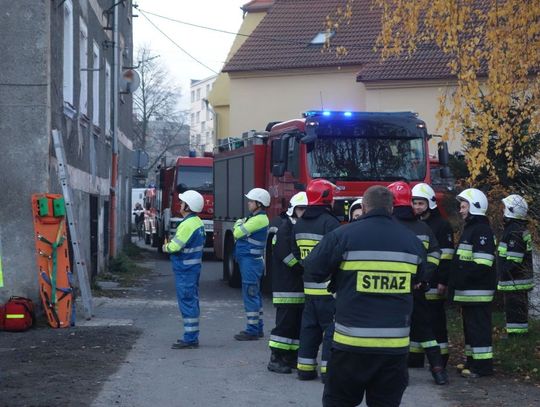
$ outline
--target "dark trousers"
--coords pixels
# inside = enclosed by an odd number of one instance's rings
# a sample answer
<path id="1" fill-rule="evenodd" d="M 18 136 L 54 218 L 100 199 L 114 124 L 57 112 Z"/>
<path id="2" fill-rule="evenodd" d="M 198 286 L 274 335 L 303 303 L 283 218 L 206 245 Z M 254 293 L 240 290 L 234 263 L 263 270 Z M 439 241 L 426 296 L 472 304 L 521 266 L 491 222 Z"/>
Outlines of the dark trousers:
<path id="1" fill-rule="evenodd" d="M 504 292 L 506 323 L 506 329 L 508 334 L 524 334 L 528 332 L 528 291 L 509 291 Z"/>
<path id="2" fill-rule="evenodd" d="M 443 365 L 445 368 L 449 358 L 448 337 L 446 313 L 445 302 L 440 300 L 436 300 L 432 301 L 428 301 L 430 310 L 431 322 L 431 326 L 437 342 L 440 348 L 440 351 L 443 362 Z"/>
<path id="3" fill-rule="evenodd" d="M 326 373 L 327 367 L 327 363 L 330 357 L 330 352 L 334 328 L 335 299 L 331 296 L 319 296 L 322 298 L 310 297 L 306 297 L 302 318 L 300 337 L 300 347 L 298 353 L 298 370 L 305 371 L 315 371 L 317 364 L 317 357 L 320 344 L 323 343 L 321 361 L 321 373 Z"/>
<path id="4" fill-rule="evenodd" d="M 288 306 L 284 307 L 278 306 L 276 309 L 276 324 L 271 333 L 269 347 L 273 349 L 278 349 L 284 352 L 297 354 L 299 345 L 300 330 L 303 310 L 303 306 Z"/>
<path id="5" fill-rule="evenodd" d="M 410 342 L 409 361 L 408 363 L 410 367 L 424 367 L 424 355 L 426 355 L 431 367 L 440 367 L 444 365 L 441 357 L 440 348 L 438 344 L 432 328 L 432 322 L 431 311 L 429 302 L 425 297 L 424 292 L 417 290 L 413 292 L 413 311 L 411 319 Z"/>
<path id="6" fill-rule="evenodd" d="M 323 407 L 351 407 L 359 405 L 362 401 L 365 393 L 366 397 L 366 404 L 370 407 L 388 407 L 399 406 L 404 392 L 408 384 L 407 355 L 364 354 L 344 351 L 337 349 L 332 349 L 332 354 L 329 363 L 327 380 L 323 395 Z"/>
<path id="7" fill-rule="evenodd" d="M 465 342 L 465 353 L 467 357 L 467 367 L 480 375 L 489 375 L 493 374 L 492 328 L 492 306 L 490 302 L 487 304 L 462 306 L 462 312 Z"/>

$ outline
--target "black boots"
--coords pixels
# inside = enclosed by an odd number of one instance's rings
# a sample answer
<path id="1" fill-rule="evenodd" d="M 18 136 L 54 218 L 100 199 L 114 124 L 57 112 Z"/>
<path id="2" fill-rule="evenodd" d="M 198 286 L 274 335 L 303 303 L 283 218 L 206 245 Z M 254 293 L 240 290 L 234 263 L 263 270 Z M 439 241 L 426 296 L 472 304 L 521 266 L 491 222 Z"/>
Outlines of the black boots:
<path id="1" fill-rule="evenodd" d="M 448 383 L 448 375 L 446 369 L 445 369 L 441 366 L 439 367 L 434 367 L 431 369 L 431 373 L 434 380 L 437 385 L 444 385 Z"/>
<path id="2" fill-rule="evenodd" d="M 267 367 L 269 371 L 282 374 L 288 374 L 292 373 L 291 367 L 285 357 L 285 352 L 277 349 L 271 348 L 271 358 L 269 363 Z"/>

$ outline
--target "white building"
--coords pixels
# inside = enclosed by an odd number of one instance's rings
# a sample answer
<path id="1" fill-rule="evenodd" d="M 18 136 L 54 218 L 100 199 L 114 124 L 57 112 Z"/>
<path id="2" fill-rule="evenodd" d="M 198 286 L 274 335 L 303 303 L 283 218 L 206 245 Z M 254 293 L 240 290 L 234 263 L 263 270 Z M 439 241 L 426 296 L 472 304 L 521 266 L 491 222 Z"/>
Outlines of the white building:
<path id="1" fill-rule="evenodd" d="M 214 75 L 205 79 L 199 80 L 191 80 L 191 84 L 190 88 L 191 94 L 190 125 L 190 149 L 200 154 L 213 151 L 215 135 L 214 130 L 214 112 L 207 98 L 218 75 Z"/>

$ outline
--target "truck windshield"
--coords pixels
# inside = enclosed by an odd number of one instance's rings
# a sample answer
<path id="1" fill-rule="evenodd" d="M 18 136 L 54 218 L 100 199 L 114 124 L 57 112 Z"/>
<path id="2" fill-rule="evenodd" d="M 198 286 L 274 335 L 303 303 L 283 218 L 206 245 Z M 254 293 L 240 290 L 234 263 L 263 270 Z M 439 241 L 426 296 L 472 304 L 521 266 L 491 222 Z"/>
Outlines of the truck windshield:
<path id="1" fill-rule="evenodd" d="M 211 167 L 191 166 L 178 166 L 177 185 L 182 187 L 183 190 L 193 189 L 199 192 L 213 191 L 213 172 Z"/>
<path id="2" fill-rule="evenodd" d="M 323 137 L 315 140 L 313 145 L 308 150 L 308 162 L 311 178 L 326 178 L 331 180 L 352 181 L 393 181 L 403 179 L 410 181 L 424 180 L 426 173 L 426 163 L 423 138 L 395 138 Z"/>

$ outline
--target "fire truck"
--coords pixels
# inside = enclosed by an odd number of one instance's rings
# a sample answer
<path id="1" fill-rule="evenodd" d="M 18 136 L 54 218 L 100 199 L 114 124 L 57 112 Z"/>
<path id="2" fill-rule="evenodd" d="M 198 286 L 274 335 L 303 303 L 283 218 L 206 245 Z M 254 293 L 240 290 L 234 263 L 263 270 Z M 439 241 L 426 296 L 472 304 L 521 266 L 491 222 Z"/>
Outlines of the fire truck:
<path id="1" fill-rule="evenodd" d="M 271 279 L 271 242 L 275 229 L 273 220 L 287 208 L 290 197 L 296 193 L 305 189 L 310 180 L 323 177 L 337 185 L 335 196 L 334 211 L 340 220 L 346 220 L 348 206 L 372 185 L 387 185 L 398 180 L 405 180 L 413 184 L 431 181 L 429 147 L 430 136 L 427 132 L 425 123 L 412 112 L 383 112 L 307 111 L 302 118 L 269 124 L 264 132 L 252 132 L 241 139 L 230 140 L 220 146 L 214 158 L 215 211 L 214 216 L 214 250 L 216 257 L 223 260 L 223 278 L 233 287 L 241 284 L 238 266 L 233 257 L 233 226 L 236 219 L 248 216 L 244 194 L 254 187 L 266 188 L 272 197 L 267 213 L 272 221 L 266 249 L 266 269 L 262 287 L 268 291 Z M 447 177 L 448 150 L 445 142 L 438 145 L 440 176 Z"/>
<path id="2" fill-rule="evenodd" d="M 174 165 L 160 169 L 159 178 L 159 186 L 162 193 L 161 212 L 158 229 L 159 243 L 157 246 L 159 252 L 165 238 L 170 239 L 176 232 L 177 227 L 182 219 L 180 212 L 180 202 L 177 194 L 190 190 L 195 190 L 202 194 L 204 201 L 204 206 L 202 212 L 198 214 L 203 221 L 206 233 L 206 246 L 211 248 L 213 239 L 213 215 L 214 211 L 213 180 L 213 158 L 210 156 L 199 157 L 191 156 L 181 156 L 176 159 Z"/>

